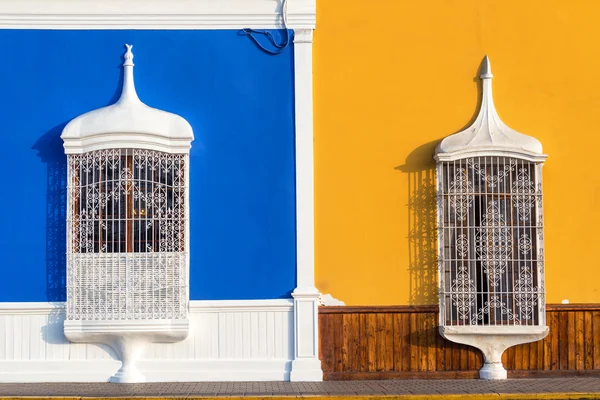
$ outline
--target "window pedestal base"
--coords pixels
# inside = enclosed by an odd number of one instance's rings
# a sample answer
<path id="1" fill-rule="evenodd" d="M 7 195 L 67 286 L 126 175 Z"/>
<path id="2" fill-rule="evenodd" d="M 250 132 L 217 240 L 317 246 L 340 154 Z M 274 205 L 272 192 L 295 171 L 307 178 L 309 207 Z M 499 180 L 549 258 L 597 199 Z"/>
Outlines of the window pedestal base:
<path id="1" fill-rule="evenodd" d="M 478 348 L 483 354 L 484 358 L 484 366 L 479 370 L 480 379 L 490 380 L 497 379 L 507 379 L 507 373 L 502 363 L 502 355 L 504 351 L 510 347 L 520 344 L 528 343 L 540 340 L 547 336 L 549 329 L 545 326 L 440 326 L 439 331 L 442 337 L 453 342 L 468 345 Z"/>
<path id="2" fill-rule="evenodd" d="M 148 344 L 156 342 L 171 343 L 183 340 L 187 337 L 189 329 L 189 320 L 125 320 L 83 321 L 69 320 L 65 321 L 64 328 L 65 337 L 72 342 L 102 343 L 109 346 L 116 352 L 122 364 L 121 368 L 110 378 L 109 382 L 120 383 L 140 383 L 146 381 L 145 376 L 136 368 L 136 363 L 143 354 Z"/>

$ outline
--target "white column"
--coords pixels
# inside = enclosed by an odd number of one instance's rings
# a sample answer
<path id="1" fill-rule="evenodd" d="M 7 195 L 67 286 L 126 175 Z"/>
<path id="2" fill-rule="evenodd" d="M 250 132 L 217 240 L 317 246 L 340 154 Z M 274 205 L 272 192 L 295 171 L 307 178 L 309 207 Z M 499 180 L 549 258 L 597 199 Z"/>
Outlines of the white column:
<path id="1" fill-rule="evenodd" d="M 314 179 L 313 156 L 313 113 L 312 82 L 312 29 L 296 29 L 294 33 L 295 87 L 295 129 L 296 181 L 296 216 L 297 238 L 297 286 L 292 295 L 294 299 L 294 358 L 290 375 L 290 381 L 322 381 L 321 363 L 318 356 L 318 305 L 319 293 L 314 284 Z"/>

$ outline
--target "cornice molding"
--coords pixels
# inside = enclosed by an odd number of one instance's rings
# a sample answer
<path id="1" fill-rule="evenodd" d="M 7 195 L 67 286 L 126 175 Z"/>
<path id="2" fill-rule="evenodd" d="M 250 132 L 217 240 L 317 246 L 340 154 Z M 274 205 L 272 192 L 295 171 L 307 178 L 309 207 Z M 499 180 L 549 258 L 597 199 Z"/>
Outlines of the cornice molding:
<path id="1" fill-rule="evenodd" d="M 229 29 L 252 28 L 282 28 L 282 0 L 102 0 L 0 0 L 0 29 Z M 292 29 L 314 29 L 316 22 L 316 0 L 287 0 L 287 28 Z"/>

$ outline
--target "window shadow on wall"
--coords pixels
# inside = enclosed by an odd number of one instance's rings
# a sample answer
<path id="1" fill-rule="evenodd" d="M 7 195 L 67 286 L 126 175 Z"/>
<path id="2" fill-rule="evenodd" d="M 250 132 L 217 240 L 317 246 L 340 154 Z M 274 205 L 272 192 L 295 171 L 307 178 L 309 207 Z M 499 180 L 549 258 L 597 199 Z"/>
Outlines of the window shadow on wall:
<path id="1" fill-rule="evenodd" d="M 63 142 L 60 136 L 68 121 L 56 126 L 40 137 L 31 148 L 37 151 L 41 161 L 47 165 L 46 194 L 46 297 L 48 302 L 53 303 L 54 307 L 49 313 L 47 324 L 41 327 L 40 332 L 43 340 L 48 344 L 65 345 L 70 343 L 64 335 L 64 324 L 65 314 L 64 303 L 66 299 L 66 213 L 67 159 L 64 153 Z M 94 346 L 103 348 L 113 359 L 117 360 L 118 358 L 112 349 L 105 345 L 98 344 Z M 64 348 L 56 348 L 56 351 L 65 352 Z"/>
<path id="2" fill-rule="evenodd" d="M 31 148 L 37 151 L 42 162 L 46 164 L 46 208 L 45 212 L 46 218 L 46 252 L 45 256 L 46 270 L 46 301 L 57 304 L 48 316 L 48 324 L 41 328 L 41 334 L 44 341 L 51 344 L 68 344 L 63 332 L 64 318 L 64 310 L 63 303 L 66 299 L 66 196 L 67 162 L 60 136 L 66 123 L 64 122 L 51 129 L 39 138 Z"/>
<path id="3" fill-rule="evenodd" d="M 394 168 L 408 175 L 408 202 L 407 206 L 408 218 L 408 260 L 410 280 L 408 304 L 415 305 L 437 304 L 438 300 L 437 277 L 437 238 L 435 164 L 433 157 L 435 147 L 439 141 L 433 141 L 419 147 L 409 154 L 404 165 Z"/>
<path id="4" fill-rule="evenodd" d="M 421 145 L 409 154 L 403 165 L 399 165 L 394 169 L 408 174 L 408 227 L 407 231 L 410 283 L 408 304 L 413 305 L 419 305 L 438 304 L 438 273 L 436 178 L 436 166 L 433 156 L 441 139 Z M 467 123 L 459 129 L 444 136 L 445 137 L 462 131 L 474 123 L 478 115 L 482 100 L 482 83 L 479 77 L 481 73 L 481 67 L 479 65 L 473 80 L 477 88 L 477 98 L 473 113 Z"/>
<path id="5" fill-rule="evenodd" d="M 42 162 L 46 164 L 47 173 L 46 184 L 46 258 L 46 297 L 48 302 L 64 302 L 66 298 L 66 199 L 67 161 L 60 136 L 67 122 L 56 126 L 40 137 L 32 148 L 37 151 Z"/>

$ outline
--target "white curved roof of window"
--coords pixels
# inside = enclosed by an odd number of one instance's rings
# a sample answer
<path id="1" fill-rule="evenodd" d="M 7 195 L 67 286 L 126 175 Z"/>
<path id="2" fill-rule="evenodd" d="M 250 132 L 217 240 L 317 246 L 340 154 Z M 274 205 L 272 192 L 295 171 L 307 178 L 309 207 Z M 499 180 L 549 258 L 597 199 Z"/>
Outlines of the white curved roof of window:
<path id="1" fill-rule="evenodd" d="M 125 45 L 127 49 L 124 58 L 124 74 L 122 92 L 118 101 L 112 105 L 88 112 L 77 117 L 68 123 L 62 133 L 61 137 L 64 141 L 65 153 L 70 154 L 110 148 L 140 148 L 175 153 L 188 153 L 193 139 L 193 132 L 189 123 L 181 116 L 147 106 L 138 97 L 134 86 L 133 69 L 133 56 L 130 45 Z"/>
<path id="2" fill-rule="evenodd" d="M 471 126 L 460 132 L 447 137 L 440 142 L 436 149 L 435 160 L 440 161 L 449 161 L 466 157 L 477 156 L 512 156 L 526 159 L 530 161 L 544 161 L 547 155 L 543 154 L 542 145 L 539 140 L 516 131 L 510 128 L 502 122 L 495 108 L 492 92 L 492 76 L 489 58 L 486 56 L 483 60 L 480 77 L 483 82 L 483 90 L 482 101 L 478 116 Z"/>

